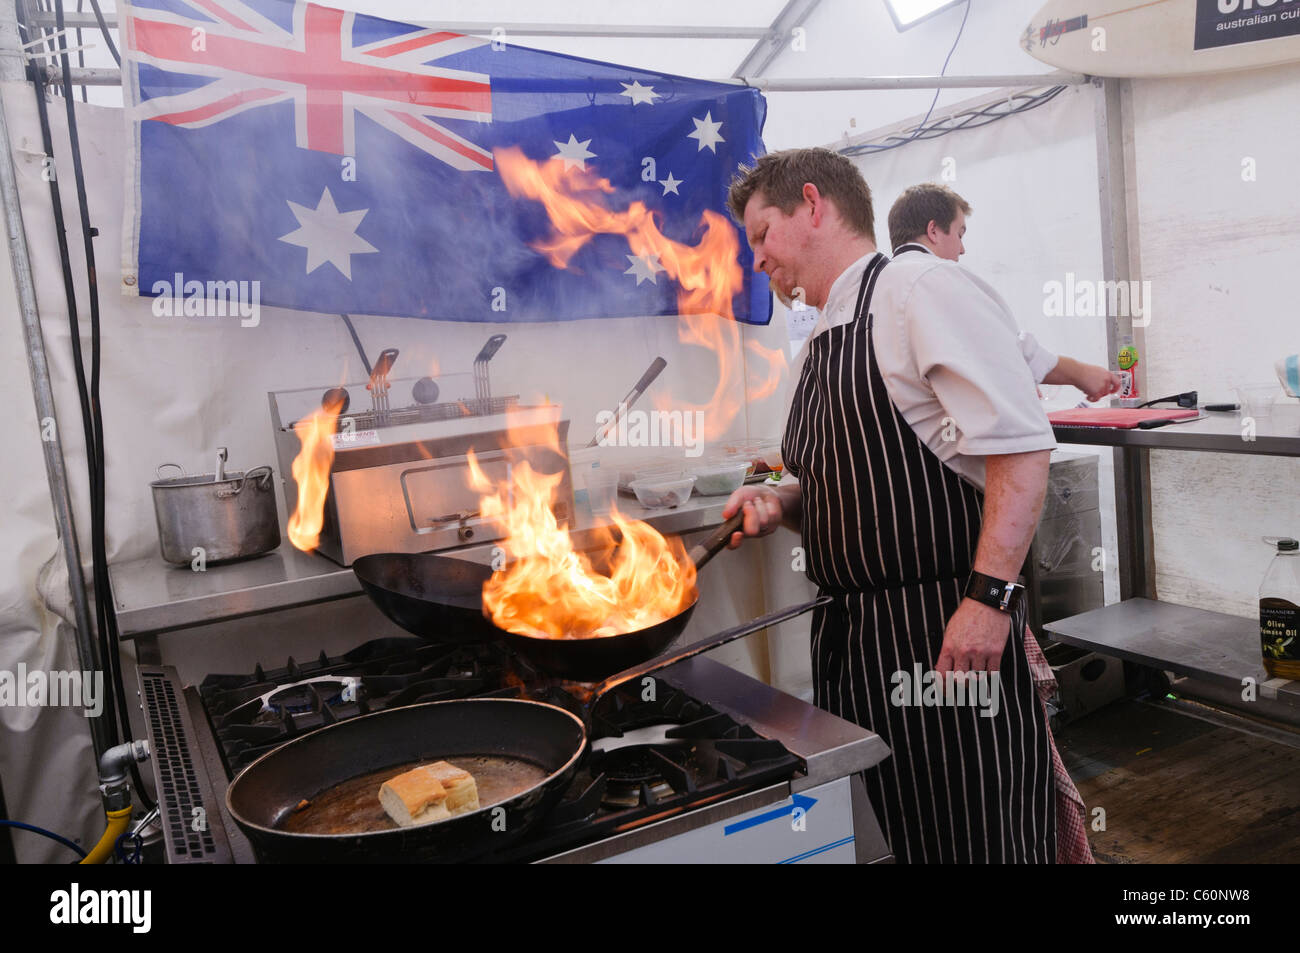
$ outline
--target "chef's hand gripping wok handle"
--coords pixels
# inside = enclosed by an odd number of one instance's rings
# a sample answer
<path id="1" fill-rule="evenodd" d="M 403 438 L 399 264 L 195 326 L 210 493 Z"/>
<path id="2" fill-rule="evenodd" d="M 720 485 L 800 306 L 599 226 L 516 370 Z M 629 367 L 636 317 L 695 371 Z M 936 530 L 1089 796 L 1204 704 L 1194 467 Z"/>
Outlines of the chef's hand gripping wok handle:
<path id="1" fill-rule="evenodd" d="M 742 531 L 744 514 L 742 509 L 719 527 L 704 540 L 692 547 L 688 555 L 698 571 L 710 560 L 727 545 L 733 533 Z"/>
<path id="2" fill-rule="evenodd" d="M 659 670 L 768 627 L 788 620 L 808 612 L 819 606 L 829 604 L 833 599 L 829 596 L 821 596 L 814 600 L 777 610 L 736 627 L 711 636 L 671 654 L 661 655 L 642 664 L 614 675 L 596 685 L 592 694 L 590 705 L 593 709 L 597 701 L 611 690 L 627 682 L 642 678 Z"/>

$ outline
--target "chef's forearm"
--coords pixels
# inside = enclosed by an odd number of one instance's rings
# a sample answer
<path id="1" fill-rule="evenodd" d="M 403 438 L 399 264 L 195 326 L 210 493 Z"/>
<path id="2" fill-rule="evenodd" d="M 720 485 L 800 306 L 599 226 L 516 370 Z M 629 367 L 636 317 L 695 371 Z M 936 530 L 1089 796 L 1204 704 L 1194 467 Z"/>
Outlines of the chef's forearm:
<path id="1" fill-rule="evenodd" d="M 1070 385 L 1073 381 L 1073 375 L 1077 367 L 1078 363 L 1067 357 L 1061 356 L 1053 367 L 1043 378 L 1041 383 L 1051 385 Z"/>
<path id="2" fill-rule="evenodd" d="M 801 533 L 802 501 L 799 483 L 787 483 L 777 487 L 775 491 L 780 498 L 782 509 L 782 525 L 796 533 Z"/>
<path id="3" fill-rule="evenodd" d="M 1019 575 L 1037 526 L 1045 494 L 1050 460 L 1050 450 L 1025 453 L 985 457 L 986 479 L 983 521 L 974 563 L 974 570 L 1000 579 L 1014 581 Z"/>

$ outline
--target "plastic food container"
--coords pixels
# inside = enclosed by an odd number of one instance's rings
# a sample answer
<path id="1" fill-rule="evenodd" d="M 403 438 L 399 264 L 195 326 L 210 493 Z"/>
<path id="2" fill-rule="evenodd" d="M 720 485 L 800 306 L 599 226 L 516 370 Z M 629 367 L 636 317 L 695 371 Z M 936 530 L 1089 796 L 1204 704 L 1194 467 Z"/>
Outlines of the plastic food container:
<path id="1" fill-rule="evenodd" d="M 731 462 L 722 462 L 699 468 L 695 472 L 695 491 L 702 496 L 716 496 L 729 495 L 741 486 L 753 465 L 745 459 Z"/>
<path id="2" fill-rule="evenodd" d="M 644 478 L 633 481 L 631 487 L 638 501 L 647 508 L 665 508 L 679 506 L 690 497 L 696 478 L 692 477 L 666 479 L 660 478 Z"/>
<path id="3" fill-rule="evenodd" d="M 769 469 L 778 473 L 784 466 L 781 453 L 781 446 L 779 442 L 767 442 L 759 445 L 757 450 L 758 455 Z"/>
<path id="4" fill-rule="evenodd" d="M 649 482 L 662 483 L 680 480 L 690 476 L 679 462 L 665 461 L 661 459 L 654 459 L 630 468 L 620 468 L 618 483 L 620 488 L 630 493 L 634 482 Z"/>
<path id="5" fill-rule="evenodd" d="M 765 474 L 775 471 L 779 472 L 782 467 L 780 451 L 780 440 L 775 437 L 763 440 L 751 440 L 725 446 L 724 450 L 733 458 L 741 458 L 751 461 L 753 466 L 752 474 Z"/>

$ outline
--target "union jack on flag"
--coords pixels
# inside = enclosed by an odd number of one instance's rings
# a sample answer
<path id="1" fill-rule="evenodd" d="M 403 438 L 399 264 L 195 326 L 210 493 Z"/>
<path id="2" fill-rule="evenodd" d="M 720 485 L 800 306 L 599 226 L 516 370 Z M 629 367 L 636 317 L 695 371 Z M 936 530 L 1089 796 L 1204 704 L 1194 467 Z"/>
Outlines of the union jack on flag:
<path id="1" fill-rule="evenodd" d="M 648 73 L 292 0 L 139 0 L 121 4 L 133 207 L 127 209 L 123 292 L 150 295 L 179 272 L 188 281 L 259 280 L 263 304 L 310 311 L 367 313 L 477 321 L 535 320 L 676 312 L 676 298 L 668 281 L 656 281 L 653 261 L 629 270 L 626 240 L 601 235 L 565 270 L 554 269 L 529 245 L 547 232 L 544 211 L 509 197 L 494 167 L 493 149 L 516 145 L 533 159 L 559 158 L 610 178 L 623 202 L 639 200 L 661 213 L 664 234 L 690 242 L 705 208 L 722 211 L 727 184 L 740 166 L 762 152 L 763 99 L 753 89 Z M 764 324 L 770 317 L 766 279 L 751 277 L 733 305 L 738 319 Z M 508 314 L 492 310 L 494 288 L 513 292 Z M 746 242 L 740 263 L 751 273 Z"/>
<path id="2" fill-rule="evenodd" d="M 491 86 L 487 74 L 437 67 L 430 64 L 485 43 L 477 38 L 425 29 L 355 46 L 353 36 L 354 14 L 302 2 L 294 3 L 292 25 L 287 29 L 238 0 L 193 0 L 192 9 L 207 14 L 203 19 L 160 11 L 134 12 L 126 20 L 137 62 L 214 78 L 197 88 L 143 102 L 137 116 L 192 129 L 218 122 L 244 110 L 284 101 L 293 102 L 296 144 L 302 148 L 342 155 L 355 154 L 355 116 L 359 112 L 426 152 L 462 170 L 492 169 L 492 154 L 434 121 L 433 116 L 491 122 Z"/>

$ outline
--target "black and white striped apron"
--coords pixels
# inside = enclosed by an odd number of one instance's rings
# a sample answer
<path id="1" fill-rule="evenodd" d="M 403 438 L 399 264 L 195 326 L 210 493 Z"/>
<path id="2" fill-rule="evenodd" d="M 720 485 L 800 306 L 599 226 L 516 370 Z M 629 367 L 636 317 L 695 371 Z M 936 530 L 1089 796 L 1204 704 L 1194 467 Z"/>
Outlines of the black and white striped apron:
<path id="1" fill-rule="evenodd" d="M 1050 745 L 1024 653 L 1024 606 L 1009 621 L 1011 635 L 1000 663 L 1000 711 L 987 718 L 976 705 L 891 705 L 894 672 L 931 672 L 938 660 L 946 622 L 956 610 L 973 563 L 981 522 L 983 494 L 952 471 L 918 438 L 889 398 L 874 355 L 870 302 L 875 283 L 889 259 L 878 253 L 868 264 L 860 286 L 854 320 L 813 337 L 796 389 L 783 441 L 783 459 L 801 485 L 803 542 L 808 576 L 835 601 L 813 615 L 812 666 L 816 705 L 880 734 L 893 754 L 863 776 L 896 859 L 906 862 L 1051 862 L 1055 857 L 1055 820 Z"/>

